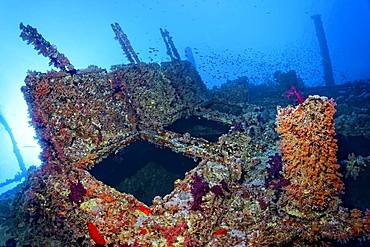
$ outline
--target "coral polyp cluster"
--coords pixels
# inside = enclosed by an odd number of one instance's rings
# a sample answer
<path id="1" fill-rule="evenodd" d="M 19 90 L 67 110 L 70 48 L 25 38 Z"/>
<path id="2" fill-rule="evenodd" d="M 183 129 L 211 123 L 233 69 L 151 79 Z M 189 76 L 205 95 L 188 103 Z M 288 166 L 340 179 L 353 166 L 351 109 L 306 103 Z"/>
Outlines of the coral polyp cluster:
<path id="1" fill-rule="evenodd" d="M 289 180 L 290 184 L 286 186 L 287 197 L 289 198 L 291 206 L 296 207 L 303 211 L 320 210 L 326 209 L 339 195 L 343 189 L 343 185 L 336 156 L 337 148 L 334 125 L 335 101 L 324 98 L 312 96 L 307 100 L 296 107 L 288 107 L 284 109 L 278 109 L 277 130 L 281 137 L 281 146 L 284 162 L 284 176 Z"/>

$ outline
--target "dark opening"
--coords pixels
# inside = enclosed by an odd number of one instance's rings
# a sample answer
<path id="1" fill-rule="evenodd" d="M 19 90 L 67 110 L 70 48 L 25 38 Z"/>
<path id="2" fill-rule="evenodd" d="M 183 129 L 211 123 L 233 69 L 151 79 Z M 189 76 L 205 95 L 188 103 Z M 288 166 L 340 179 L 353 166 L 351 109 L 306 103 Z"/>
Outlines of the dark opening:
<path id="1" fill-rule="evenodd" d="M 175 121 L 172 125 L 166 127 L 166 131 L 167 130 L 183 134 L 187 132 L 194 137 L 203 138 L 211 142 L 217 142 L 219 137 L 223 134 L 229 133 L 230 126 L 226 124 L 219 122 L 196 117 L 190 117 L 188 118 L 180 119 Z"/>
<path id="2" fill-rule="evenodd" d="M 342 198 L 343 206 L 351 209 L 356 208 L 365 211 L 366 209 L 370 209 L 370 194 L 369 185 L 370 171 L 370 167 L 363 167 L 356 180 L 351 177 L 344 179 L 345 188 L 345 192 Z"/>
<path id="3" fill-rule="evenodd" d="M 363 136 L 345 136 L 338 134 L 337 133 L 338 147 L 338 158 L 339 160 L 343 160 L 347 159 L 350 153 L 354 153 L 355 155 L 359 155 L 366 156 L 370 155 L 370 139 L 367 138 Z"/>
<path id="4" fill-rule="evenodd" d="M 343 178 L 345 186 L 345 192 L 343 196 L 342 195 L 343 206 L 351 209 L 356 208 L 363 210 L 370 209 L 370 192 L 369 187 L 370 167 L 363 167 L 356 180 L 351 177 Z M 338 147 L 338 160 L 347 160 L 349 154 L 354 153 L 357 157 L 357 155 L 366 156 L 370 155 L 370 140 L 362 136 L 344 136 L 337 133 Z M 341 173 L 345 175 L 345 168 L 341 166 Z"/>
<path id="5" fill-rule="evenodd" d="M 122 149 L 117 154 L 112 154 L 92 168 L 90 172 L 95 178 L 116 189 L 121 192 L 132 194 L 139 200 L 150 206 L 153 198 L 158 195 L 162 197 L 169 193 L 173 190 L 174 181 L 179 178 L 183 178 L 186 172 L 194 168 L 197 164 L 193 159 L 172 151 L 167 148 L 160 148 L 153 144 L 146 141 L 138 141 Z"/>

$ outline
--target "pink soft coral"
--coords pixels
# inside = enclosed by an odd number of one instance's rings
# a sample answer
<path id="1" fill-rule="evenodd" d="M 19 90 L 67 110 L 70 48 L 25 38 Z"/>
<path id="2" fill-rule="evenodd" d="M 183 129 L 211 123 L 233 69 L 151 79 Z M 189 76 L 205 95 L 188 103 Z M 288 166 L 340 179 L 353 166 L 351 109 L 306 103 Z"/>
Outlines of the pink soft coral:
<path id="1" fill-rule="evenodd" d="M 305 100 L 301 94 L 295 86 L 291 86 L 291 88 L 286 92 L 286 96 L 287 98 L 291 98 L 295 99 L 296 103 L 300 104 L 304 102 L 304 100 Z"/>

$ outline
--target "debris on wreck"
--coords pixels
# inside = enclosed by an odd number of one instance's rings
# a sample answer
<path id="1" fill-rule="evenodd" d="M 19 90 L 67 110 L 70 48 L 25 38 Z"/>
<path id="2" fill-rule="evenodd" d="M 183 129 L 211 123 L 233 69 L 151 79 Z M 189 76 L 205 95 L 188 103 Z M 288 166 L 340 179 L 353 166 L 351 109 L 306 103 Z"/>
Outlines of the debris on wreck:
<path id="1" fill-rule="evenodd" d="M 223 84 L 218 88 L 216 87 L 211 90 L 212 97 L 212 101 L 210 103 L 213 108 L 218 110 L 222 112 L 222 108 L 226 108 L 228 113 L 236 110 L 232 108 L 243 108 L 249 104 L 249 82 L 247 76 L 237 78 L 236 80 L 230 80 Z"/>

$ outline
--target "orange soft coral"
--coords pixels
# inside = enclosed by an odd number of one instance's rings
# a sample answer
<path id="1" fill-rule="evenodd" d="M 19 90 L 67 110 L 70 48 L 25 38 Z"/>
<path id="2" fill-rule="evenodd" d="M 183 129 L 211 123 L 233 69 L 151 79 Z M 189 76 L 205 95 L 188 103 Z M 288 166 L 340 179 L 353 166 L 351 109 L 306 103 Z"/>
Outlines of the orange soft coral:
<path id="1" fill-rule="evenodd" d="M 339 166 L 336 159 L 337 144 L 336 143 L 334 125 L 335 102 L 324 97 L 311 96 L 301 104 L 296 107 L 278 108 L 277 131 L 281 137 L 281 150 L 283 155 L 284 165 L 284 176 L 290 180 L 290 184 L 286 188 L 286 198 L 291 199 L 290 203 L 301 210 L 306 209 L 324 209 L 328 207 L 330 201 L 343 190 L 343 184 L 340 178 L 339 170 Z"/>

